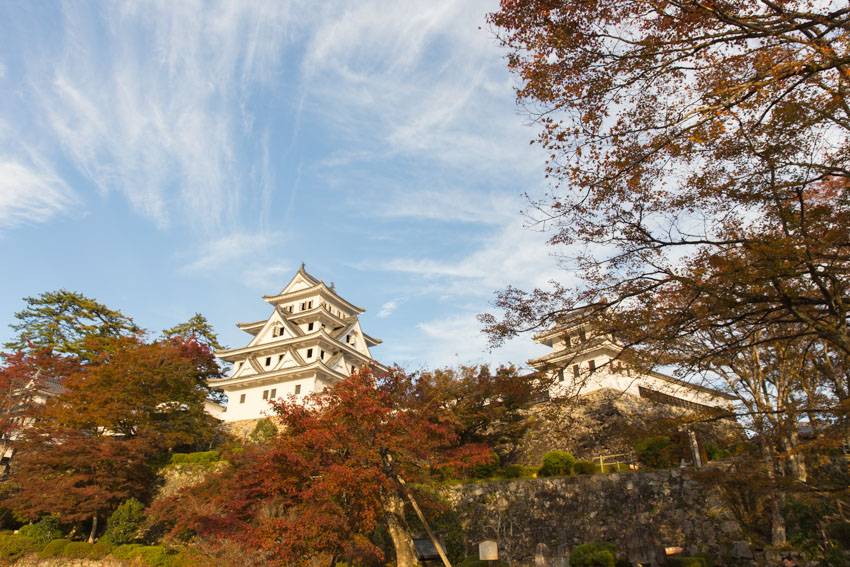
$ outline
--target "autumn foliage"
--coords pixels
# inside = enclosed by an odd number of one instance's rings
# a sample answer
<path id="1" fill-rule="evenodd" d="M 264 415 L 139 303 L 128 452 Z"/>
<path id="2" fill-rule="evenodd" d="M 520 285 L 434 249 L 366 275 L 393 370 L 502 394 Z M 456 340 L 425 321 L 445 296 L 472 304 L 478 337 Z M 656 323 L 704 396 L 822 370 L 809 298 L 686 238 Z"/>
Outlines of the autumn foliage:
<path id="1" fill-rule="evenodd" d="M 234 468 L 223 476 L 168 503 L 160 504 L 160 517 L 174 517 L 173 510 L 182 510 L 182 517 L 173 525 L 172 536 L 226 539 L 248 548 L 263 548 L 271 565 L 299 565 L 318 555 L 354 560 L 356 564 L 374 564 L 386 559 L 371 536 L 382 525 L 393 539 L 399 565 L 412 561 L 412 545 L 403 512 L 405 491 L 398 478 L 411 482 L 427 479 L 430 469 L 443 466 L 468 466 L 487 461 L 490 449 L 483 445 L 458 443 L 458 422 L 452 415 L 418 396 L 413 381 L 398 369 L 379 376 L 366 369 L 320 393 L 312 394 L 302 406 L 289 399 L 278 402 L 276 408 L 284 430 L 267 445 L 250 446 L 235 456 Z"/>

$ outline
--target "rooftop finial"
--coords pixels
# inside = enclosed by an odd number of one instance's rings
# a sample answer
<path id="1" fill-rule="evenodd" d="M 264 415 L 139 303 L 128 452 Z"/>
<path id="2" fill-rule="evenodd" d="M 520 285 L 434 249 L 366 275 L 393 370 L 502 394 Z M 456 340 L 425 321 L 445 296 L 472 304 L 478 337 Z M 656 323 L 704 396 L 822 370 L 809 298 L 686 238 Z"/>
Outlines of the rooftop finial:
<path id="1" fill-rule="evenodd" d="M 301 269 L 302 271 L 305 270 L 305 264 L 303 260 L 301 264 Z"/>
<path id="2" fill-rule="evenodd" d="M 331 282 L 330 285 L 330 289 L 331 291 L 335 291 L 335 287 L 334 282 Z"/>

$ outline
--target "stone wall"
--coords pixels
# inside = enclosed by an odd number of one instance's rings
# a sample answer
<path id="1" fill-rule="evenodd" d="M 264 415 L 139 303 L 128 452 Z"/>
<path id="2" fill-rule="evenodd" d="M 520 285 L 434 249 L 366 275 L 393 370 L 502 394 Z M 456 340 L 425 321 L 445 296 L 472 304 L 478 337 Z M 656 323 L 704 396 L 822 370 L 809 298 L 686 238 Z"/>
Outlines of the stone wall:
<path id="1" fill-rule="evenodd" d="M 468 546 L 467 555 L 477 555 L 477 541 L 494 538 L 499 544 L 500 558 L 513 564 L 565 566 L 569 550 L 582 543 L 605 541 L 616 544 L 634 564 L 663 565 L 663 546 L 681 546 L 686 553 L 707 552 L 719 559 L 719 565 L 750 565 L 752 555 L 742 536 L 741 527 L 724 505 L 717 491 L 702 486 L 683 471 L 634 472 L 468 484 L 446 488 L 444 494 L 459 515 Z"/>
<path id="2" fill-rule="evenodd" d="M 34 554 L 20 559 L 14 563 L 14 567 L 127 567 L 131 565 L 139 565 L 138 563 L 134 564 L 130 562 L 112 558 L 105 558 L 96 560 L 90 559 L 54 558 L 40 558 Z"/>

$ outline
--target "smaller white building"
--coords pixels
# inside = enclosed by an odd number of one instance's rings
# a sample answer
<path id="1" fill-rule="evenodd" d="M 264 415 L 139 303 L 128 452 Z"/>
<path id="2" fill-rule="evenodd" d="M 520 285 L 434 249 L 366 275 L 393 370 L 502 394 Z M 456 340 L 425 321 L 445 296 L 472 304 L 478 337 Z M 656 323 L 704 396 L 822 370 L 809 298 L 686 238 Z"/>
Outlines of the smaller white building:
<path id="1" fill-rule="evenodd" d="M 388 370 L 373 360 L 370 349 L 382 342 L 363 332 L 357 316 L 366 311 L 350 303 L 336 293 L 333 284 L 329 286 L 307 273 L 303 265 L 279 294 L 264 296 L 264 300 L 273 306 L 270 316 L 264 320 L 237 324 L 252 337 L 245 347 L 216 351 L 216 356 L 233 364 L 233 370 L 228 378 L 210 381 L 209 386 L 224 391 L 228 399 L 227 408 L 219 418 L 226 422 L 259 419 L 269 413 L 271 400 L 292 396 L 298 399 L 337 383 L 366 365 L 372 365 L 381 370 Z"/>
<path id="2" fill-rule="evenodd" d="M 579 311 L 555 328 L 535 335 L 534 341 L 552 347 L 552 352 L 547 355 L 527 361 L 531 367 L 553 378 L 550 394 L 551 398 L 582 396 L 605 388 L 666 404 L 698 411 L 708 409 L 728 409 L 735 397 L 710 388 L 685 382 L 663 373 L 641 371 L 627 361 L 618 358 L 623 348 L 613 337 L 599 330 L 598 316 L 587 317 L 585 311 Z"/>

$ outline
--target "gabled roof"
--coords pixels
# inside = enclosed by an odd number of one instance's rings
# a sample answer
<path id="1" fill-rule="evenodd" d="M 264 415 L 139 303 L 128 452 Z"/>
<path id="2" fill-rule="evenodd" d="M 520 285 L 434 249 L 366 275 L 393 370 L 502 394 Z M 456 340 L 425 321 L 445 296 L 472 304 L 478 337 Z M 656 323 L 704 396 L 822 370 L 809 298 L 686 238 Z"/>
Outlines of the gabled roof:
<path id="1" fill-rule="evenodd" d="M 305 265 L 303 261 L 299 269 L 290 281 L 277 296 L 286 295 L 284 294 L 292 293 L 293 288 L 297 287 L 299 283 L 307 284 L 307 287 L 312 287 L 316 285 L 321 281 L 306 272 Z"/>

